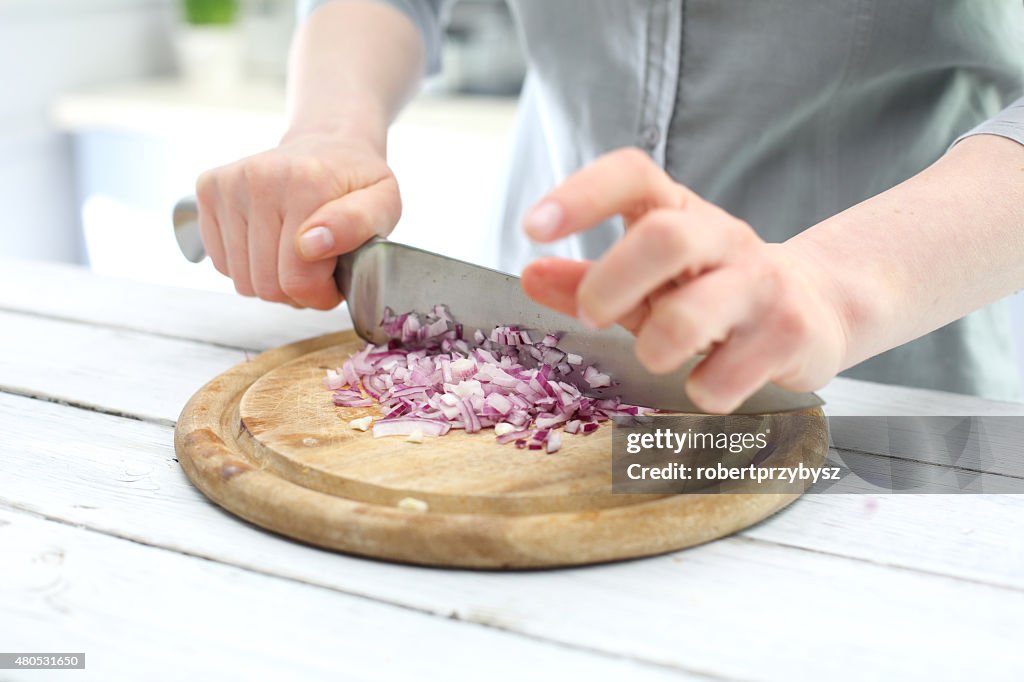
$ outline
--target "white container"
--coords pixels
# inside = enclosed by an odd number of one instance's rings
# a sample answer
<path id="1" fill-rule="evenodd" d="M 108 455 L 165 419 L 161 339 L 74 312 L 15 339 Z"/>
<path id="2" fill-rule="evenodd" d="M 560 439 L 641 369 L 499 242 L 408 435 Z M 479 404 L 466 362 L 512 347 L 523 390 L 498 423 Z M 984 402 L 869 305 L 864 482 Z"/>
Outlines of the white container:
<path id="1" fill-rule="evenodd" d="M 243 77 L 245 54 L 243 33 L 239 25 L 221 26 L 195 25 L 181 23 L 175 32 L 175 45 L 180 75 L 188 86 L 197 90 L 212 93 L 220 93 L 237 89 Z"/>

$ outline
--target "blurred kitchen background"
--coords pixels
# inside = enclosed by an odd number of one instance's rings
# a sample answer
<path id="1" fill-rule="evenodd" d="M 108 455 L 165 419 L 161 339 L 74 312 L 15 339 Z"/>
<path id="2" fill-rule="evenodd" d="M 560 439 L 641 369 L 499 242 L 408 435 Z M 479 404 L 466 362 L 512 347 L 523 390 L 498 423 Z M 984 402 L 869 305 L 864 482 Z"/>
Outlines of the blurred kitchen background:
<path id="1" fill-rule="evenodd" d="M 0 200 L 4 206 L 0 238 L 0 255 L 82 263 L 105 275 L 232 292 L 234 287 L 206 262 L 196 266 L 183 261 L 173 240 L 170 217 L 175 200 L 192 192 L 199 172 L 275 145 L 284 129 L 284 85 L 287 51 L 295 19 L 295 0 L 239 0 L 236 13 L 223 13 L 224 0 L 0 0 Z M 516 99 L 525 67 L 505 0 L 459 0 L 451 6 L 443 56 L 445 67 L 394 125 L 389 144 L 389 160 L 401 184 L 406 216 L 393 238 L 478 262 L 493 263 L 488 227 L 493 223 L 494 200 L 502 188 Z"/>
<path id="2" fill-rule="evenodd" d="M 0 0 L 0 257 L 54 260 L 85 265 L 102 274 L 173 285 L 233 292 L 233 286 L 207 263 L 189 264 L 179 254 L 171 231 L 170 210 L 179 197 L 192 193 L 198 173 L 275 145 L 284 129 L 284 76 L 288 45 L 295 21 L 295 0 L 240 0 L 234 16 L 223 16 L 217 8 L 224 0 Z M 456 0 L 450 5 L 441 75 L 432 79 L 391 129 L 388 159 L 401 183 L 405 217 L 391 238 L 487 265 L 495 264 L 496 200 L 504 184 L 517 95 L 526 68 L 505 0 Z M 1018 349 L 1024 369 L 1024 296 L 1017 294 L 1015 312 Z"/>

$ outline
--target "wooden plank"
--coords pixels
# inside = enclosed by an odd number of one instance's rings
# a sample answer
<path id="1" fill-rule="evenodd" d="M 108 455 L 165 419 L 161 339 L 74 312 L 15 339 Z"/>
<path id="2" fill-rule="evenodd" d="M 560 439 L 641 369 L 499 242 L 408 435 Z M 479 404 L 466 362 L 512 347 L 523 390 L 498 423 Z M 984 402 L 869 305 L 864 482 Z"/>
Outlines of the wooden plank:
<path id="1" fill-rule="evenodd" d="M 600 678 L 611 675 L 626 679 L 699 679 L 694 675 L 536 640 L 382 604 L 309 585 L 247 571 L 0 509 L 0 602 L 5 606 L 0 625 L 0 638 L 6 651 L 85 651 L 86 674 L 72 673 L 76 679 L 110 680 L 115 679 L 176 680 L 195 679 L 368 680 L 425 679 L 450 680 L 454 671 L 472 671 L 489 679 L 530 680 L 538 670 L 576 672 Z"/>
<path id="2" fill-rule="evenodd" d="M 81 267 L 34 261 L 4 260 L 0 262 L 0 309 L 24 312 L 254 350 L 264 350 L 284 343 L 352 327 L 345 311 L 295 311 L 287 306 L 214 292 L 168 287 L 98 276 Z M 989 401 L 972 396 L 837 378 L 819 393 L 827 400 L 826 412 L 831 415 L 943 415 L 1024 414 L 1024 404 Z"/>
<path id="3" fill-rule="evenodd" d="M 147 332 L 172 337 L 259 351 L 296 340 L 351 328 L 351 321 L 344 307 L 329 312 L 294 309 L 286 305 L 270 303 L 256 299 L 195 289 L 177 288 L 96 275 L 83 267 L 43 261 L 0 259 L 0 310 L 16 311 L 122 329 Z"/>
<path id="4" fill-rule="evenodd" d="M 248 358 L 242 350 L 217 347 L 202 343 L 155 336 L 136 332 L 0 311 L 0 389 L 27 395 L 39 396 L 172 425 L 189 397 L 205 383 L 224 370 Z"/>
<path id="5" fill-rule="evenodd" d="M 173 457 L 169 428 L 17 397 L 0 395 L 0 497 L 6 504 L 146 543 L 338 590 L 589 649 L 602 650 L 721 676 L 758 680 L 879 677 L 954 679 L 981 671 L 994 680 L 1023 664 L 1014 639 L 1024 622 L 1024 541 L 1017 530 L 1024 512 L 1024 499 L 1019 496 L 888 496 L 869 502 L 860 496 L 807 496 L 788 510 L 734 538 L 654 559 L 555 572 L 503 573 L 421 569 L 339 555 L 290 542 L 236 520 L 208 502 L 185 479 Z M 958 649 L 956 658 L 908 656 L 909 651 L 931 651 L 937 641 Z M 860 556 L 856 561 L 827 553 Z"/>

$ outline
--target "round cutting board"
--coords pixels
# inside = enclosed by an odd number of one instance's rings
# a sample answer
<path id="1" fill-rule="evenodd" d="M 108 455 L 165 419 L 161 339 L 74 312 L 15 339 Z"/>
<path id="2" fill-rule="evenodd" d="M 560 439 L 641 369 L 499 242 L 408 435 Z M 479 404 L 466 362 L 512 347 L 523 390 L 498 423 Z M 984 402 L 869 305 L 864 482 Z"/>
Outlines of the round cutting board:
<path id="1" fill-rule="evenodd" d="M 186 405 L 176 426 L 175 444 L 179 461 L 191 481 L 218 505 L 259 526 L 319 546 L 382 559 L 430 565 L 490 568 L 552 567 L 624 559 L 667 552 L 728 535 L 761 520 L 796 499 L 800 492 L 663 495 L 611 493 L 611 426 L 607 423 L 590 436 L 564 436 L 562 449 L 552 455 L 495 443 L 492 429 L 473 434 L 454 430 L 444 437 L 411 444 L 400 437 L 377 438 L 349 427 L 349 420 L 376 413 L 376 408 L 338 408 L 322 384 L 325 369 L 337 367 L 365 344 L 350 331 L 306 340 L 268 351 L 223 373 L 204 386 Z M 800 413 L 821 418 L 784 436 L 778 432 L 794 420 L 781 420 L 775 425 L 773 457 L 787 465 L 819 465 L 827 451 L 827 426 L 819 408 Z M 398 503 L 407 497 L 427 503 L 424 510 Z"/>

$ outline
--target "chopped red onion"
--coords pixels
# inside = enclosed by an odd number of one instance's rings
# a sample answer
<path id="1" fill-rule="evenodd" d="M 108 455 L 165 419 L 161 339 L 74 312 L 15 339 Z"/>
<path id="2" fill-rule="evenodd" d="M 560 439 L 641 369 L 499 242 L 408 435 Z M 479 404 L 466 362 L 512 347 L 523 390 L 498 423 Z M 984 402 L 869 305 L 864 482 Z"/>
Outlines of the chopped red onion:
<path id="1" fill-rule="evenodd" d="M 443 436 L 455 427 L 470 433 L 495 426 L 497 443 L 514 443 L 516 447 L 555 453 L 562 445 L 560 426 L 569 434 L 589 435 L 612 416 L 646 414 L 648 409 L 624 404 L 617 398 L 597 399 L 584 396 L 569 375 L 584 362 L 581 356 L 558 349 L 559 336 L 547 333 L 535 344 L 528 331 L 515 326 L 497 326 L 488 334 L 475 329 L 472 347 L 463 337 L 463 329 L 440 304 L 427 315 L 412 313 L 395 315 L 388 308 L 380 325 L 393 340 L 382 346 L 369 345 L 352 355 L 338 370 L 328 369 L 323 384 L 333 392 L 333 404 L 342 407 L 378 406 L 384 416 L 373 424 L 373 436 Z M 592 365 L 583 368 L 581 378 L 592 388 L 612 386 L 612 379 Z"/>

